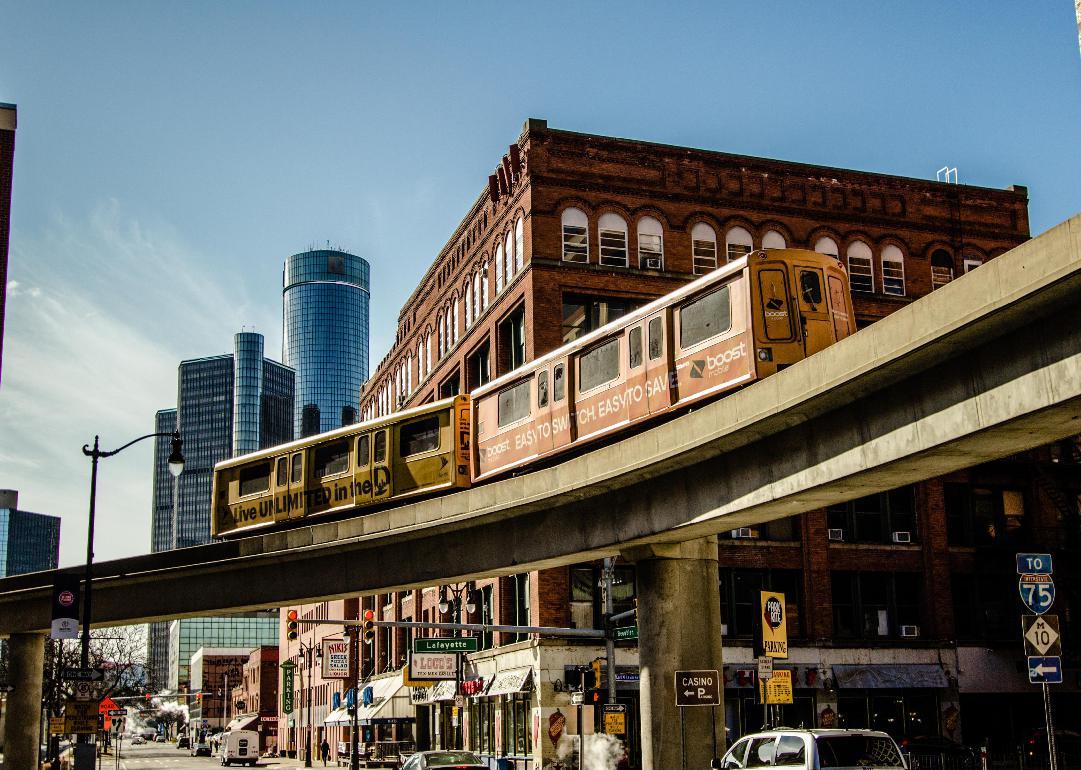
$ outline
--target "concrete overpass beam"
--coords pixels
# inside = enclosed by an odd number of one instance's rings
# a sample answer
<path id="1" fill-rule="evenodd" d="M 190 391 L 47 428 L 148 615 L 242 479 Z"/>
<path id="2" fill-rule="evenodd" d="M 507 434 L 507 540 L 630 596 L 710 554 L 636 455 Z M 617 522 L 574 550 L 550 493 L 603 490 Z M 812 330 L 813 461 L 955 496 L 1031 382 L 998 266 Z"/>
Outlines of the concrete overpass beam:
<path id="1" fill-rule="evenodd" d="M 9 683 L 15 687 L 8 695 L 4 732 L 4 767 L 19 768 L 37 768 L 39 746 L 44 658 L 44 635 L 39 633 L 14 633 L 8 639 L 9 659 Z"/>
<path id="2" fill-rule="evenodd" d="M 687 756 L 685 763 L 681 747 L 680 710 L 675 704 L 675 670 L 722 669 L 720 601 L 718 567 L 718 548 L 716 536 L 675 544 L 661 544 L 632 549 L 623 554 L 625 559 L 636 562 L 639 603 L 640 707 L 643 770 L 672 770 L 679 767 L 709 768 L 715 742 L 719 756 L 724 750 L 724 717 L 723 702 L 717 709 L 715 723 L 708 707 L 684 708 L 682 716 Z"/>

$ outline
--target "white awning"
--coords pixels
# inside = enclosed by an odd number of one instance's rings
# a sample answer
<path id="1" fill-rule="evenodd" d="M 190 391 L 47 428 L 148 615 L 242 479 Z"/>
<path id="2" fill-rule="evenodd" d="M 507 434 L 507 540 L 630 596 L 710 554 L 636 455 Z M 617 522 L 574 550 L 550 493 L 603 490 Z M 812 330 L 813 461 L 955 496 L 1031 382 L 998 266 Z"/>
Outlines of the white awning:
<path id="1" fill-rule="evenodd" d="M 525 691 L 531 682 L 532 665 L 498 672 L 493 676 L 484 695 L 491 696 L 505 695 Z"/>
<path id="2" fill-rule="evenodd" d="M 259 720 L 259 713 L 243 714 L 233 719 L 225 728 L 225 732 L 237 730 L 245 730 L 256 729 L 253 727 Z"/>
<path id="3" fill-rule="evenodd" d="M 331 712 L 324 721 L 324 724 L 331 725 L 335 724 L 350 723 L 350 716 L 347 707 L 341 707 Z"/>
<path id="4" fill-rule="evenodd" d="M 370 705 L 361 705 L 357 714 L 357 722 L 361 725 L 368 725 L 416 720 L 408 692 L 404 686 L 402 673 L 400 672 L 392 676 L 373 680 L 366 686 L 372 688 L 372 700 Z M 362 686 L 361 693 L 366 689 Z"/>

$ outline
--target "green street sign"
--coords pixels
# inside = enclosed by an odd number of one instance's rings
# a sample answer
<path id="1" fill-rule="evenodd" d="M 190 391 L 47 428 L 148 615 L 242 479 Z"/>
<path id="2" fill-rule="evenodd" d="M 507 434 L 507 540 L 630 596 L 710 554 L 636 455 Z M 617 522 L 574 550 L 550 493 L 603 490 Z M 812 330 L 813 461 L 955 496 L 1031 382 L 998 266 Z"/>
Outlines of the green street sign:
<path id="1" fill-rule="evenodd" d="M 288 665 L 284 664 L 281 666 L 283 670 L 283 682 L 281 695 L 282 707 L 282 712 L 287 715 L 294 711 L 294 673 L 295 665 L 288 661 Z"/>
<path id="2" fill-rule="evenodd" d="M 431 653 L 441 652 L 446 653 L 464 653 L 477 652 L 479 648 L 479 640 L 474 637 L 451 637 L 447 638 L 415 638 L 413 644 L 413 651 L 420 653 L 426 652 Z"/>
<path id="3" fill-rule="evenodd" d="M 616 628 L 614 632 L 614 640 L 634 640 L 638 639 L 638 630 L 637 626 L 626 627 Z"/>

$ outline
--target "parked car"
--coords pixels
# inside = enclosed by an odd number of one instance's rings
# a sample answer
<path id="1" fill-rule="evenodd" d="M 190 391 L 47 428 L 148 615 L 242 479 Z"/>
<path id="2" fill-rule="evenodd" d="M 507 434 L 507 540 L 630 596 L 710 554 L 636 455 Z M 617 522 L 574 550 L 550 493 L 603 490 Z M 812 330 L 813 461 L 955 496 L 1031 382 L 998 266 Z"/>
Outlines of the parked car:
<path id="1" fill-rule="evenodd" d="M 131 740 L 131 745 L 143 745 L 147 743 L 146 739 L 140 735 L 135 735 Z"/>
<path id="2" fill-rule="evenodd" d="M 979 749 L 968 747 L 942 736 L 916 736 L 909 738 L 905 738 L 900 741 L 900 747 L 903 755 L 907 757 L 910 770 L 936 770 L 944 766 L 956 770 L 980 770 L 981 761 Z"/>
<path id="3" fill-rule="evenodd" d="M 428 768 L 452 768 L 464 770 L 488 770 L 488 765 L 484 764 L 478 756 L 469 751 L 426 751 L 413 754 L 404 765 L 402 770 L 428 770 Z"/>
<path id="4" fill-rule="evenodd" d="M 177 749 L 189 748 L 190 744 L 189 737 L 187 736 L 180 736 L 177 741 L 176 746 Z"/>
<path id="5" fill-rule="evenodd" d="M 206 741 L 200 740 L 191 743 L 190 752 L 189 750 L 190 756 L 212 756 L 212 751 L 210 745 Z"/>
<path id="6" fill-rule="evenodd" d="M 165 743 L 166 739 L 164 735 L 158 735 L 154 738 L 154 742 L 159 743 Z"/>
<path id="7" fill-rule="evenodd" d="M 778 766 L 794 769 L 814 770 L 832 768 L 860 768 L 864 770 L 882 770 L 906 767 L 897 745 L 889 735 L 880 731 L 839 729 L 797 729 L 779 728 L 742 737 L 722 758 L 720 767 L 726 770 Z"/>

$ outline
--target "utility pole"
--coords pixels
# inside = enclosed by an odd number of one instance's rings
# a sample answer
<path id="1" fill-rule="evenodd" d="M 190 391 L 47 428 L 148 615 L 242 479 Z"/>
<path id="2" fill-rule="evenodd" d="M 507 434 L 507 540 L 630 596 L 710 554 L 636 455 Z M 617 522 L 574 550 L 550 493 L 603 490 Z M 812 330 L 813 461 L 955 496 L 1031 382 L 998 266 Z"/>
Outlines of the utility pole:
<path id="1" fill-rule="evenodd" d="M 613 585 L 614 581 L 614 557 L 605 557 L 604 562 L 603 573 L 604 615 L 605 621 L 604 626 L 607 632 L 605 638 L 606 656 L 608 673 L 607 702 L 613 705 L 616 701 L 616 671 L 615 648 L 613 629 L 609 628 L 614 609 Z"/>

